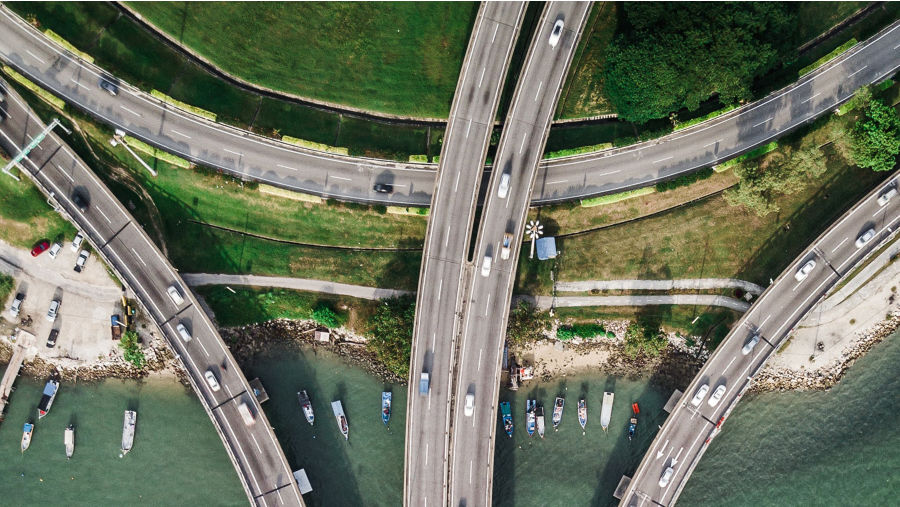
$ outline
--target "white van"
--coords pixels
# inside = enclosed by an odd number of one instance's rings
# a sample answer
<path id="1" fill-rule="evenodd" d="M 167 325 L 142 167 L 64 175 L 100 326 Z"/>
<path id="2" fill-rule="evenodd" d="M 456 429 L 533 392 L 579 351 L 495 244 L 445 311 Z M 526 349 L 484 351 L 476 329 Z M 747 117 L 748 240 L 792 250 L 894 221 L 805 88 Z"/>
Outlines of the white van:
<path id="1" fill-rule="evenodd" d="M 255 416 L 245 402 L 241 402 L 238 406 L 238 410 L 246 426 L 252 426 L 255 422 Z"/>
<path id="2" fill-rule="evenodd" d="M 182 323 L 178 323 L 176 327 L 177 331 L 185 343 L 192 341 L 192 337 L 190 333 Z"/>

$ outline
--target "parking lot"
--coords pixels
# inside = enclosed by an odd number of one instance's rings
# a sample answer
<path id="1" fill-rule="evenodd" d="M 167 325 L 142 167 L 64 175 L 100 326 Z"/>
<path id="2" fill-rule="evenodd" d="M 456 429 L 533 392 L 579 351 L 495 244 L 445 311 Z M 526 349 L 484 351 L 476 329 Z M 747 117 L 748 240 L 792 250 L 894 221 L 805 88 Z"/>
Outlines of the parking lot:
<path id="1" fill-rule="evenodd" d="M 121 288 L 110 276 L 97 256 L 92 253 L 80 274 L 74 269 L 78 255 L 71 247 L 72 238 L 66 238 L 54 260 L 46 250 L 33 258 L 30 252 L 0 242 L 0 271 L 15 278 L 15 288 L 3 305 L 0 329 L 4 337 L 8 337 L 16 325 L 36 335 L 35 353 L 42 357 L 55 358 L 68 358 L 78 362 L 95 361 L 117 350 L 117 343 L 110 338 L 110 315 L 121 314 Z M 17 292 L 25 294 L 19 315 L 15 318 L 9 310 Z M 52 300 L 60 300 L 58 315 L 53 322 L 48 321 L 47 314 Z M 55 347 L 47 348 L 47 339 L 54 328 L 59 332 Z M 83 243 L 81 248 L 87 247 L 87 243 Z"/>

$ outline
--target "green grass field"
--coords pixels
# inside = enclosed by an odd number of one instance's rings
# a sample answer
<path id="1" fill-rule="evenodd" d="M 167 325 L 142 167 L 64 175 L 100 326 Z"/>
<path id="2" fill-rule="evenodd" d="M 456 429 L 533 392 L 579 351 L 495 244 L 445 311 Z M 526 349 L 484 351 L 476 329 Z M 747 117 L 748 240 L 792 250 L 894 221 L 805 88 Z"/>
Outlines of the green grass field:
<path id="1" fill-rule="evenodd" d="M 615 112 L 603 92 L 602 72 L 606 57 L 606 49 L 615 34 L 620 6 L 617 2 L 596 2 L 593 6 L 563 89 L 557 109 L 557 118 L 577 118 Z"/>
<path id="2" fill-rule="evenodd" d="M 138 11 L 147 19 L 231 74 L 266 87 L 316 99 L 394 114 L 446 118 L 478 5 L 473 3 L 401 2 L 360 3 L 320 2 L 298 3 L 263 2 L 255 3 L 129 2 L 129 6 Z"/>
<path id="3" fill-rule="evenodd" d="M 19 173 L 14 168 L 13 173 L 21 177 L 19 182 L 4 174 L 0 174 L 0 239 L 15 246 L 30 249 L 40 239 L 55 240 L 75 237 L 75 228 L 48 205 L 46 197 L 33 185 L 28 177 Z M 9 160 L 0 156 L 0 164 L 5 165 Z"/>

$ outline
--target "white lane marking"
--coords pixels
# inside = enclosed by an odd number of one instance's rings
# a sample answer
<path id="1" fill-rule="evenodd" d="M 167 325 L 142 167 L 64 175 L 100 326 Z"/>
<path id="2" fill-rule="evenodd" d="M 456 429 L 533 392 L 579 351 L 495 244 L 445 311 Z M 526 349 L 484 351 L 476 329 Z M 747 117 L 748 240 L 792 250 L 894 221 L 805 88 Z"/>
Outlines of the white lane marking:
<path id="1" fill-rule="evenodd" d="M 675 158 L 673 156 L 669 156 L 661 159 L 656 160 L 652 162 L 654 164 Z"/>
<path id="2" fill-rule="evenodd" d="M 28 134 L 26 134 L 26 137 L 28 137 L 30 141 L 34 141 L 34 138 Z M 43 148 L 40 144 L 36 146 L 39 150 L 43 150 Z"/>
<path id="3" fill-rule="evenodd" d="M 77 85 L 77 86 L 85 89 L 89 89 L 88 87 L 82 84 L 75 79 L 74 78 L 70 78 L 70 81 Z"/>
<path id="4" fill-rule="evenodd" d="M 456 181 L 454 187 L 454 192 L 457 192 L 460 178 L 461 172 L 458 172 L 457 174 Z"/>
<path id="5" fill-rule="evenodd" d="M 30 51 L 26 49 L 25 51 L 36 60 L 40 63 L 42 64 L 46 64 L 46 62 L 42 59 Z"/>
<path id="6" fill-rule="evenodd" d="M 227 417 L 223 417 L 222 419 L 225 424 L 228 428 L 228 432 L 232 434 L 232 439 L 240 454 L 243 459 L 243 463 L 249 463 L 241 445 L 237 438 L 237 435 L 234 431 Z M 259 484 L 256 478 L 252 468 L 248 466 L 246 469 L 249 472 L 254 483 L 257 491 L 260 491 Z"/>
<path id="7" fill-rule="evenodd" d="M 445 236 L 444 247 L 446 248 L 448 245 L 450 229 L 450 227 L 447 227 L 446 229 Z"/>
<path id="8" fill-rule="evenodd" d="M 817 93 L 802 101 L 801 104 L 804 104 L 812 100 L 816 97 L 820 95 L 820 93 Z"/>
<path id="9" fill-rule="evenodd" d="M 876 231 L 876 236 L 881 235 L 885 231 L 890 230 L 895 221 L 900 220 L 900 215 L 899 215 L 893 219 L 881 229 Z M 849 257 L 842 263 L 838 266 L 837 271 L 841 271 L 846 264 L 852 261 L 855 257 L 855 253 L 860 252 L 857 250 Z"/>
<path id="10" fill-rule="evenodd" d="M 803 282 L 804 281 L 800 281 L 792 288 L 792 292 L 796 291 L 796 290 Z"/>
<path id="11" fill-rule="evenodd" d="M 57 164 L 54 164 L 60 171 L 63 174 L 72 182 L 76 181 L 59 165 Z"/>
<path id="12" fill-rule="evenodd" d="M 229 396 L 229 397 L 233 397 L 233 395 L 230 389 L 227 385 L 224 385 L 224 387 Z"/>
<path id="13" fill-rule="evenodd" d="M 843 244 L 847 242 L 849 238 L 847 238 L 845 237 L 841 242 L 836 245 L 834 249 L 831 250 L 831 253 L 835 253 Z"/>
<path id="14" fill-rule="evenodd" d="M 97 207 L 94 208 L 107 220 L 107 222 L 111 224 L 111 221 L 107 215 L 103 212 L 101 208 Z"/>
<path id="15" fill-rule="evenodd" d="M 478 87 L 479 88 L 481 87 L 485 73 L 486 69 L 484 66 L 479 80 Z"/>
<path id="16" fill-rule="evenodd" d="M 703 146 L 704 148 L 707 147 L 717 144 L 723 140 L 724 139 L 718 139 L 714 141 Z"/>
<path id="17" fill-rule="evenodd" d="M 262 454 L 262 450 L 256 438 L 255 439 L 255 435 L 252 434 L 250 435 L 260 454 L 261 452 Z"/>
<path id="18" fill-rule="evenodd" d="M 773 338 L 777 338 L 780 334 L 782 330 L 790 321 L 806 304 L 810 298 L 818 296 L 822 287 L 827 283 L 833 274 L 834 273 L 830 273 L 826 278 L 801 304 L 796 306 L 795 309 L 788 317 L 784 322 L 776 331 L 776 332 L 769 335 Z M 763 347 L 763 352 L 765 349 Z"/>
<path id="19" fill-rule="evenodd" d="M 472 481 L 472 476 L 473 464 L 473 460 L 470 460 L 469 478 L 469 482 L 471 485 Z"/>
<path id="20" fill-rule="evenodd" d="M 440 301 L 441 297 L 442 289 L 443 279 L 440 279 L 439 281 L 439 285 L 437 293 L 437 300 Z"/>
<path id="21" fill-rule="evenodd" d="M 276 164 L 276 166 L 282 168 L 295 171 L 298 171 L 298 169 L 293 167 L 287 166 L 280 164 Z"/>
<path id="22" fill-rule="evenodd" d="M 872 217 L 874 217 L 879 214 L 887 208 L 883 207 L 882 207 L 874 213 L 873 212 Z"/>
<path id="23" fill-rule="evenodd" d="M 483 350 L 483 348 L 482 347 L 479 351 L 479 355 L 477 365 L 477 370 L 480 371 L 481 366 L 481 362 Z"/>
<path id="24" fill-rule="evenodd" d="M 899 43 L 896 47 L 895 45 L 893 49 L 895 50 L 899 48 L 900 48 L 900 44 Z"/>
<path id="25" fill-rule="evenodd" d="M 490 294 L 488 295 L 485 307 L 485 316 L 488 315 L 490 302 L 492 295 L 492 293 L 488 293 Z"/>
<path id="26" fill-rule="evenodd" d="M 344 177 L 338 176 L 330 176 L 330 178 L 347 181 L 353 181 L 351 180 L 353 179 Z"/>
<path id="27" fill-rule="evenodd" d="M 736 356 L 734 357 L 733 357 L 726 367 L 723 369 L 722 373 L 723 377 L 727 371 L 734 362 L 736 360 Z"/>
<path id="28" fill-rule="evenodd" d="M 492 45 L 494 41 L 499 28 L 499 23 L 498 23 L 496 24 L 495 25 L 495 29 L 492 36 L 491 43 Z"/>
<path id="29" fill-rule="evenodd" d="M 425 456 L 424 464 L 427 466 L 428 464 L 429 446 L 430 445 L 426 443 Z"/>
<path id="30" fill-rule="evenodd" d="M 467 139 L 469 136 L 469 135 L 472 123 L 472 119 L 469 119 L 469 120 L 465 136 Z"/>
<path id="31" fill-rule="evenodd" d="M 142 115 L 130 109 L 125 106 L 120 104 L 120 108 L 136 116 L 141 117 Z"/>
<path id="32" fill-rule="evenodd" d="M 203 351 L 208 358 L 209 356 L 209 354 L 207 350 L 203 344 L 201 339 L 198 338 L 197 341 Z"/>
<path id="33" fill-rule="evenodd" d="M 558 180 L 556 181 L 555 181 L 547 183 L 549 185 L 564 183 L 568 181 L 569 180 Z"/>
<path id="34" fill-rule="evenodd" d="M 520 145 L 520 148 L 519 153 L 522 153 L 527 137 L 528 136 L 523 135 L 522 141 Z"/>
<path id="35" fill-rule="evenodd" d="M 542 86 L 542 81 L 540 81 L 539 84 L 537 91 L 534 98 L 534 101 L 537 101 L 538 97 L 539 97 Z"/>
<path id="36" fill-rule="evenodd" d="M 434 332 L 433 335 L 432 345 L 432 349 L 436 348 L 435 347 L 436 341 L 436 332 Z"/>
<path id="37" fill-rule="evenodd" d="M 147 265 L 146 263 L 133 247 L 131 249 L 134 255 L 140 260 L 142 264 L 146 267 Z"/>
<path id="38" fill-rule="evenodd" d="M 757 328 L 757 330 L 760 330 L 771 317 L 771 314 L 769 314 Z"/>
<path id="39" fill-rule="evenodd" d="M 223 147 L 223 151 L 239 156 L 242 156 L 242 153 L 237 152 L 224 148 Z"/>
<path id="40" fill-rule="evenodd" d="M 170 129 L 171 132 L 182 137 L 189 139 L 191 139 L 191 137 L 174 129 Z"/>
<path id="41" fill-rule="evenodd" d="M 775 117 L 771 117 L 763 121 L 752 126 L 752 128 L 754 128 L 765 124 L 772 120 Z"/>
<path id="42" fill-rule="evenodd" d="M 859 69 L 848 75 L 848 78 L 851 77 L 860 72 L 868 67 L 868 65 L 865 65 Z M 893 48 L 896 49 L 897 49 L 897 47 Z"/>

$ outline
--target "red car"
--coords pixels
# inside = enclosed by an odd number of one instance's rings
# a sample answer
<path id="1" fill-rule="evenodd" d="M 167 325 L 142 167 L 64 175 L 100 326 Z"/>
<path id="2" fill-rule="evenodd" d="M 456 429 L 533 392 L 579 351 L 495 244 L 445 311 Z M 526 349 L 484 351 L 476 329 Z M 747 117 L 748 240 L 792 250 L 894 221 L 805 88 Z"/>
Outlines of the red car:
<path id="1" fill-rule="evenodd" d="M 34 246 L 31 252 L 31 256 L 35 257 L 48 249 L 50 245 L 49 241 L 43 240 Z"/>

